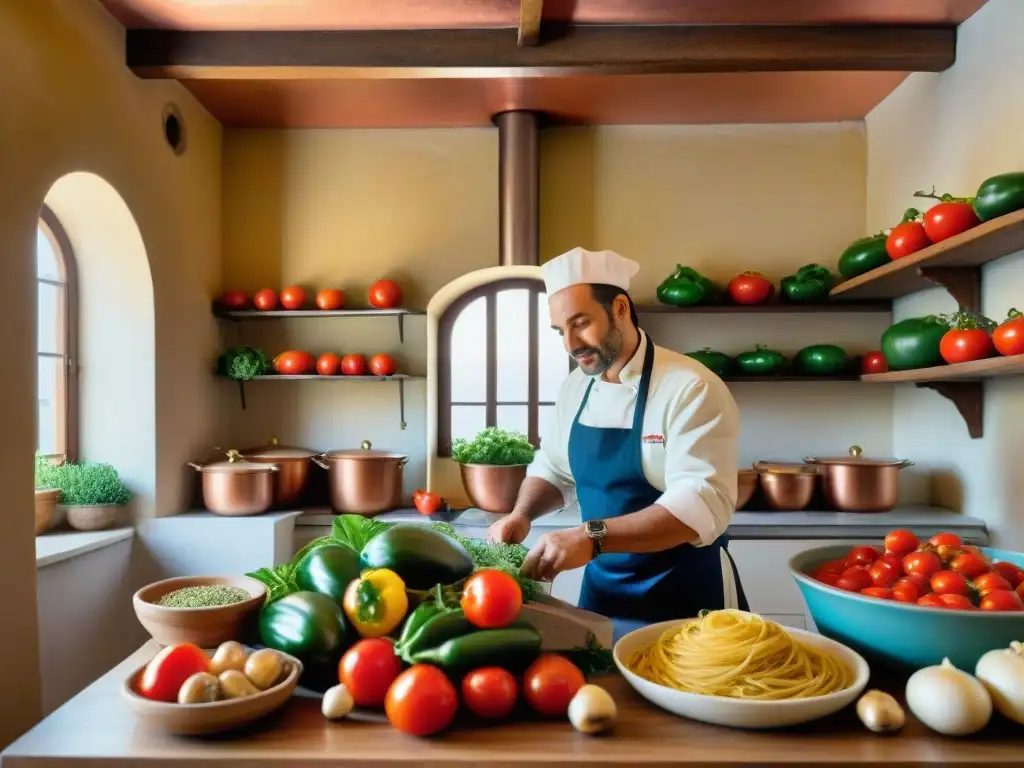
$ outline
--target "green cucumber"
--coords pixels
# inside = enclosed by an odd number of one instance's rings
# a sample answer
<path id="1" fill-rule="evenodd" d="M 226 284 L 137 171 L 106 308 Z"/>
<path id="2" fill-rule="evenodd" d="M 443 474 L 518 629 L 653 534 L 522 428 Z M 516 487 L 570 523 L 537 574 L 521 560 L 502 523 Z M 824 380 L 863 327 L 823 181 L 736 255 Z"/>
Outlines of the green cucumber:
<path id="1" fill-rule="evenodd" d="M 425 663 L 437 666 L 450 674 L 461 674 L 480 667 L 497 666 L 512 672 L 521 672 L 540 655 L 542 639 L 539 632 L 530 625 L 515 625 L 507 628 L 475 631 L 448 640 L 438 646 L 421 650 L 410 654 L 411 663 Z"/>
<path id="2" fill-rule="evenodd" d="M 395 645 L 397 651 L 406 646 L 411 638 L 415 637 L 423 626 L 436 616 L 441 610 L 433 599 L 428 599 L 417 606 L 406 618 L 399 638 Z"/>
<path id="3" fill-rule="evenodd" d="M 346 589 L 351 582 L 360 576 L 360 561 L 358 553 L 344 545 L 324 545 L 311 550 L 295 567 L 295 581 L 300 590 L 315 592 L 326 595 L 340 604 Z"/>
<path id="4" fill-rule="evenodd" d="M 387 568 L 398 574 L 410 590 L 429 590 L 438 584 L 445 585 L 453 584 L 469 576 L 474 570 L 473 560 L 464 547 L 452 538 L 432 529 L 426 525 L 411 524 L 407 525 L 396 525 L 378 534 L 363 547 L 360 558 L 363 569 Z"/>

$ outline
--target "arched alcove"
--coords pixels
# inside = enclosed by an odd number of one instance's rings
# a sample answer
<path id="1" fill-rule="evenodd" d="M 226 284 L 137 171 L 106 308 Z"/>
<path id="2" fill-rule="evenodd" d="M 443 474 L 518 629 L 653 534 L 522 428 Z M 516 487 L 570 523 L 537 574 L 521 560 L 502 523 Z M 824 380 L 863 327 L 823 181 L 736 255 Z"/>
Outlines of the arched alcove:
<path id="1" fill-rule="evenodd" d="M 56 180 L 45 197 L 45 206 L 60 223 L 74 254 L 77 279 L 77 359 L 70 360 L 76 371 L 78 459 L 108 462 L 116 467 L 137 496 L 132 508 L 136 516 L 151 517 L 155 501 L 156 465 L 155 424 L 155 334 L 153 281 L 142 235 L 131 211 L 117 190 L 101 177 L 89 172 L 72 172 Z"/>

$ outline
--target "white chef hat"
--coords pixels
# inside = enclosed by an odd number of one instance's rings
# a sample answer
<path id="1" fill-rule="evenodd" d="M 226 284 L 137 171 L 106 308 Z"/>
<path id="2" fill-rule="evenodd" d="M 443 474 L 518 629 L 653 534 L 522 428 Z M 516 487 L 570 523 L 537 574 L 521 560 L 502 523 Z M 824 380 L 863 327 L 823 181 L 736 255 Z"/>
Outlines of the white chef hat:
<path id="1" fill-rule="evenodd" d="M 605 284 L 612 285 L 627 291 L 632 277 L 639 271 L 640 265 L 636 262 L 625 258 L 610 250 L 592 251 L 577 247 L 550 260 L 542 265 L 542 269 L 546 292 L 549 296 L 562 289 L 578 284 Z"/>

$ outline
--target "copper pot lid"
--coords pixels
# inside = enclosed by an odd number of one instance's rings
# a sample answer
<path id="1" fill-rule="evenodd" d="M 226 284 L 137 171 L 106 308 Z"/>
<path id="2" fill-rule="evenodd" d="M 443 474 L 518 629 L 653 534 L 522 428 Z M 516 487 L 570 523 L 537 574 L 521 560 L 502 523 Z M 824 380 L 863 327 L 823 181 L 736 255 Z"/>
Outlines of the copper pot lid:
<path id="1" fill-rule="evenodd" d="M 284 445 L 281 444 L 278 437 L 272 436 L 264 446 L 244 450 L 241 452 L 242 456 L 250 458 L 258 458 L 264 460 L 308 460 L 315 456 L 320 455 L 320 452 L 301 447 Z"/>
<path id="2" fill-rule="evenodd" d="M 395 452 L 372 449 L 372 444 L 368 439 L 361 443 L 360 449 L 347 449 L 334 451 L 324 454 L 324 458 L 328 460 L 348 459 L 361 460 L 386 460 L 403 461 L 407 460 L 407 456 Z"/>
<path id="3" fill-rule="evenodd" d="M 232 473 L 243 474 L 266 473 L 277 471 L 278 467 L 272 464 L 248 462 L 236 449 L 231 449 L 226 452 L 226 460 L 203 464 L 189 461 L 188 466 L 205 473 Z"/>
<path id="4" fill-rule="evenodd" d="M 763 474 L 816 474 L 818 469 L 805 463 L 793 462 L 767 461 L 758 461 L 753 464 L 753 467 L 756 472 Z"/>
<path id="5" fill-rule="evenodd" d="M 884 467 L 894 466 L 901 467 L 911 466 L 914 462 L 893 458 L 874 459 L 861 456 L 862 450 L 858 445 L 853 445 L 849 450 L 849 455 L 841 457 L 805 457 L 804 461 L 810 464 L 829 465 L 863 466 Z"/>

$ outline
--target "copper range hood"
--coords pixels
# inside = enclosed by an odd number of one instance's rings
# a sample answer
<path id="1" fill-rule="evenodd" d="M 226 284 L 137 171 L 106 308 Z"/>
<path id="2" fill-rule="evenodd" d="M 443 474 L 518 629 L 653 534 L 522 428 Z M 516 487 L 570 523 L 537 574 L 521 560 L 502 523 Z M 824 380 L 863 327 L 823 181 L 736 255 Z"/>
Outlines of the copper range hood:
<path id="1" fill-rule="evenodd" d="M 499 266 L 538 266 L 539 262 L 539 116 L 536 112 L 518 110 L 499 113 L 493 119 L 499 131 Z"/>

